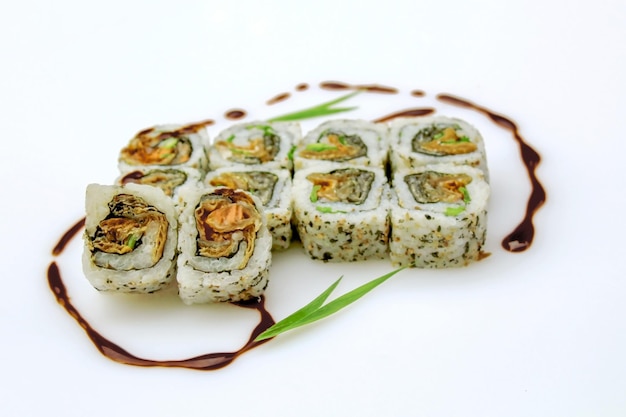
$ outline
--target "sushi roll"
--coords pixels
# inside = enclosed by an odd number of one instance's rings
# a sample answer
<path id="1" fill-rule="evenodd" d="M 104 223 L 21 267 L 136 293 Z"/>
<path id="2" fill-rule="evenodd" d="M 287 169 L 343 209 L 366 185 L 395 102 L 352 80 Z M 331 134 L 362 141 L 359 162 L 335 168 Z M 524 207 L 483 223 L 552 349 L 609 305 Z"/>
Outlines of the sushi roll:
<path id="1" fill-rule="evenodd" d="M 86 215 L 82 263 L 85 276 L 96 289 L 103 291 L 112 291 L 132 293 L 150 293 L 163 289 L 173 282 L 176 266 L 177 228 L 177 216 L 172 200 L 166 196 L 161 189 L 145 185 L 130 184 L 123 186 L 90 184 L 86 189 Z"/>
<path id="2" fill-rule="evenodd" d="M 188 168 L 149 168 L 141 167 L 121 175 L 116 179 L 115 183 L 119 185 L 125 185 L 131 183 L 149 185 L 157 187 L 163 190 L 166 195 L 171 198 L 177 207 L 180 203 L 179 190 L 184 186 L 192 186 L 201 184 L 201 174 L 199 170 Z"/>
<path id="3" fill-rule="evenodd" d="M 372 259 L 381 259 L 387 257 L 389 233 L 389 188 L 384 169 L 373 167 L 362 167 L 345 165 L 340 167 L 313 167 L 296 171 L 293 182 L 294 221 L 305 251 L 311 258 L 326 261 L 348 262 Z"/>
<path id="4" fill-rule="evenodd" d="M 488 181 L 488 172 L 483 138 L 475 128 L 463 120 L 444 116 L 430 116 L 428 117 L 406 118 L 396 119 L 390 123 L 390 161 L 392 172 L 414 169 L 426 165 L 441 163 L 450 163 L 460 165 L 466 165 L 481 169 Z"/>
<path id="5" fill-rule="evenodd" d="M 118 162 L 119 171 L 123 174 L 133 171 L 140 167 L 167 168 L 179 168 L 183 167 L 197 169 L 203 172 L 207 169 L 208 161 L 205 149 L 209 144 L 209 138 L 205 123 L 184 125 L 160 125 L 148 128 L 138 132 L 120 152 Z"/>
<path id="6" fill-rule="evenodd" d="M 267 227 L 261 204 L 258 198 L 247 192 L 224 187 L 212 188 L 196 188 L 190 187 L 180 191 L 184 201 L 184 207 L 180 217 L 178 268 L 177 276 L 179 295 L 185 304 L 241 301 L 251 299 L 262 295 L 268 283 L 268 274 L 271 261 L 272 237 Z"/>
<path id="7" fill-rule="evenodd" d="M 215 170 L 225 166 L 238 167 L 256 165 L 261 165 L 266 169 L 279 168 L 292 170 L 291 151 L 292 146 L 301 140 L 301 133 L 300 124 L 293 122 L 266 122 L 257 121 L 253 122 L 235 124 L 219 133 L 209 150 L 210 170 Z"/>
<path id="8" fill-rule="evenodd" d="M 442 268 L 464 266 L 481 258 L 486 236 L 487 220 L 487 213 L 490 189 L 482 171 L 472 167 L 449 164 L 427 165 L 408 172 L 395 173 L 393 180 L 393 202 L 391 210 L 391 219 L 390 258 L 394 266 L 413 266 L 423 268 Z"/>
<path id="9" fill-rule="evenodd" d="M 346 164 L 363 166 L 384 167 L 387 161 L 388 151 L 387 125 L 361 120 L 338 119 L 325 122 L 308 133 L 297 147 L 293 155 L 295 170 L 323 164 Z"/>
<path id="10" fill-rule="evenodd" d="M 268 227 L 273 237 L 272 249 L 277 250 L 283 250 L 289 248 L 292 238 L 292 232 L 291 219 L 292 215 L 291 198 L 292 179 L 290 171 L 283 169 L 270 169 L 266 170 L 253 167 L 246 167 L 236 168 L 224 167 L 208 173 L 204 181 L 204 185 L 215 187 L 220 186 L 247 191 L 258 197 L 262 204 Z"/>

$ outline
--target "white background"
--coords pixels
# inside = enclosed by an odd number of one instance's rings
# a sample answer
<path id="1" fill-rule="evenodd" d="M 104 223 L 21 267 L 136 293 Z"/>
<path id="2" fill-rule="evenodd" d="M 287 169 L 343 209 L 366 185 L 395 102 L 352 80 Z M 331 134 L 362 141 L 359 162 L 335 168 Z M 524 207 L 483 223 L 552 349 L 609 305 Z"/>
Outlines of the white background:
<path id="1" fill-rule="evenodd" d="M 626 150 L 623 125 L 626 108 L 626 3 L 622 1 L 399 1 L 123 1 L 58 1 L 3 2 L 0 8 L 0 100 L 3 192 L 0 220 L 3 294 L 0 310 L 1 345 L 0 414 L 4 416 L 61 414 L 71 416 L 148 415 L 366 416 L 399 415 L 442 416 L 622 416 L 626 414 L 626 286 L 624 268 L 625 201 L 623 155 Z M 238 359 L 233 365 L 215 372 L 124 366 L 102 357 L 78 326 L 55 301 L 44 278 L 54 241 L 83 214 L 84 188 L 89 181 L 107 183 L 116 177 L 117 152 L 136 131 L 153 124 L 213 118 L 222 123 L 225 110 L 242 106 L 254 118 L 272 115 L 264 101 L 305 81 L 313 87 L 326 80 L 392 85 L 400 88 L 455 93 L 512 117 L 544 158 L 538 172 L 548 192 L 548 202 L 536 216 L 537 237 L 529 252 L 514 255 L 500 250 L 499 240 L 522 213 L 526 186 L 514 145 L 488 144 L 493 190 L 488 247 L 493 255 L 477 265 L 454 271 L 404 271 L 339 315 L 278 338 Z M 186 309 L 167 297 L 148 301 L 96 294 L 80 279 L 79 241 L 59 262 L 77 304 L 102 332 L 142 356 L 171 358 L 239 347 L 256 319 L 230 306 Z M 346 265 L 313 263 L 296 248 L 276 256 L 267 307 L 280 319 L 317 295 L 342 273 L 347 277 L 337 291 L 344 292 L 390 269 L 388 264 Z"/>

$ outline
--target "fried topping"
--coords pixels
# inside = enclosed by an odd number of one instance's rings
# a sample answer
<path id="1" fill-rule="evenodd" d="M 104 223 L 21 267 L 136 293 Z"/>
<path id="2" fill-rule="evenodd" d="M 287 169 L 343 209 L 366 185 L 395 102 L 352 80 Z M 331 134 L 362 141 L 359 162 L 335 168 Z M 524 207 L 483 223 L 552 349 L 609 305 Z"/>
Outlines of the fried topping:
<path id="1" fill-rule="evenodd" d="M 426 154 L 438 156 L 464 154 L 475 151 L 477 147 L 475 143 L 471 142 L 467 136 L 459 136 L 457 132 L 457 126 L 441 126 L 433 125 L 424 129 L 417 133 L 412 142 L 413 151 Z"/>
<path id="2" fill-rule="evenodd" d="M 154 207 L 147 204 L 142 198 L 126 194 L 118 194 L 108 203 L 110 214 L 99 223 L 94 236 L 90 242 L 92 252 L 99 251 L 112 254 L 124 255 L 131 252 L 144 243 L 143 238 L 150 236 L 152 250 L 150 254 L 152 263 L 156 264 L 162 256 L 167 236 L 168 222 L 164 214 L 160 212 Z"/>
<path id="3" fill-rule="evenodd" d="M 144 174 L 138 171 L 132 172 L 123 177 L 121 181 L 122 184 L 134 183 L 154 186 L 162 189 L 168 197 L 172 197 L 176 188 L 183 184 L 186 180 L 187 176 L 184 172 L 176 170 L 153 170 Z"/>
<path id="4" fill-rule="evenodd" d="M 256 234 L 262 223 L 261 216 L 255 206 L 251 197 L 244 192 L 227 188 L 223 188 L 203 197 L 195 210 L 196 227 L 198 231 L 197 246 L 198 255 L 213 258 L 233 256 L 239 249 L 242 242 L 246 243 L 244 256 L 239 268 L 244 268 L 254 251 Z"/>
<path id="5" fill-rule="evenodd" d="M 371 186 L 375 178 L 375 174 L 369 171 L 355 168 L 346 168 L 332 171 L 328 173 L 313 173 L 308 175 L 307 179 L 313 183 L 313 189 L 316 190 L 315 198 L 312 194 L 312 200 L 323 199 L 332 202 L 339 202 L 355 204 L 362 204 L 367 198 L 369 194 Z"/>
<path id="6" fill-rule="evenodd" d="M 408 175 L 404 179 L 408 186 L 410 191 L 417 202 L 425 204 L 432 203 L 454 203 L 462 201 L 466 198 L 466 191 L 464 187 L 470 183 L 472 179 L 468 174 L 449 174 L 432 171 L 426 171 L 426 172 Z"/>
<path id="7" fill-rule="evenodd" d="M 278 180 L 278 176 L 270 172 L 254 171 L 248 171 L 244 172 L 225 172 L 211 179 L 210 184 L 214 186 L 224 186 L 233 189 L 239 189 L 247 191 L 259 197 L 263 205 L 267 206 L 273 195 L 274 188 Z"/>
<path id="8" fill-rule="evenodd" d="M 273 161 L 280 149 L 280 138 L 274 132 L 271 126 L 248 126 L 251 134 L 245 144 L 236 143 L 236 137 L 233 133 L 229 138 L 215 142 L 215 146 L 225 158 L 233 162 L 247 164 L 255 164 Z"/>
<path id="9" fill-rule="evenodd" d="M 356 135 L 346 135 L 342 133 L 329 132 L 325 132 L 320 135 L 320 141 L 309 144 L 298 154 L 302 157 L 310 159 L 330 160 L 335 161 L 344 161 L 353 159 L 367 155 L 367 148 L 360 137 Z"/>
<path id="10" fill-rule="evenodd" d="M 189 160 L 193 151 L 191 142 L 187 136 L 196 131 L 196 125 L 188 125 L 175 130 L 161 131 L 154 128 L 147 129 L 138 133 L 121 152 L 119 159 L 131 165 L 177 165 L 185 163 Z"/>

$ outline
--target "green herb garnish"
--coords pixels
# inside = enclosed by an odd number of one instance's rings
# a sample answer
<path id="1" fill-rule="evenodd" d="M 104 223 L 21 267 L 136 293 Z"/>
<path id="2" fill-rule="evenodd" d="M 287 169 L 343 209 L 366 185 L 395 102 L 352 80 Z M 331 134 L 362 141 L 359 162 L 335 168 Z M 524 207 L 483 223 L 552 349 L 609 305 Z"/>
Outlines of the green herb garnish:
<path id="1" fill-rule="evenodd" d="M 287 156 L 289 160 L 293 161 L 295 150 L 296 152 L 297 146 L 293 145 L 290 149 L 287 155 Z"/>
<path id="2" fill-rule="evenodd" d="M 311 143 L 306 145 L 306 150 L 311 151 L 317 152 L 321 152 L 329 150 L 335 150 L 339 149 L 336 146 L 324 143 Z"/>
<path id="3" fill-rule="evenodd" d="M 126 246 L 130 248 L 130 249 L 134 249 L 136 246 L 137 242 L 139 238 L 140 237 L 135 234 L 131 234 L 126 242 Z"/>
<path id="4" fill-rule="evenodd" d="M 324 305 L 323 304 L 342 279 L 342 276 L 337 280 L 326 290 L 307 305 L 272 326 L 256 337 L 255 341 L 259 341 L 271 338 L 288 331 L 314 322 L 327 317 L 335 313 L 354 302 L 406 267 L 401 267 L 380 277 L 368 282 Z"/>
<path id="5" fill-rule="evenodd" d="M 347 213 L 346 211 L 338 210 L 336 210 L 330 207 L 322 206 L 316 206 L 316 210 L 322 213 L 327 213 L 325 214 L 332 213 Z"/>
<path id="6" fill-rule="evenodd" d="M 312 188 L 310 195 L 310 201 L 314 203 L 318 201 L 318 196 L 317 194 L 320 189 L 321 189 L 321 185 L 314 185 Z"/>
<path id="7" fill-rule="evenodd" d="M 467 204 L 471 202 L 471 198 L 468 191 L 466 187 L 460 187 L 459 190 L 462 193 L 463 197 L 463 201 Z"/>
<path id="8" fill-rule="evenodd" d="M 158 146 L 160 148 L 172 149 L 173 148 L 177 145 L 178 141 L 178 138 L 169 138 L 160 142 Z"/>
<path id="9" fill-rule="evenodd" d="M 458 206 L 454 207 L 447 207 L 444 213 L 447 216 L 455 216 L 461 213 L 465 210 L 465 206 Z"/>
<path id="10" fill-rule="evenodd" d="M 360 91 L 356 91 L 333 100 L 313 107 L 276 117 L 269 119 L 270 122 L 279 121 L 291 121 L 319 117 L 357 109 L 359 107 L 351 107 L 333 108 L 332 106 L 348 99 L 360 93 Z"/>
<path id="11" fill-rule="evenodd" d="M 234 141 L 235 137 L 235 135 L 233 134 L 229 136 L 225 141 L 228 143 L 232 143 Z"/>
<path id="12" fill-rule="evenodd" d="M 444 132 L 440 132 L 436 134 L 433 137 L 434 141 L 435 140 L 442 138 L 444 136 Z"/>

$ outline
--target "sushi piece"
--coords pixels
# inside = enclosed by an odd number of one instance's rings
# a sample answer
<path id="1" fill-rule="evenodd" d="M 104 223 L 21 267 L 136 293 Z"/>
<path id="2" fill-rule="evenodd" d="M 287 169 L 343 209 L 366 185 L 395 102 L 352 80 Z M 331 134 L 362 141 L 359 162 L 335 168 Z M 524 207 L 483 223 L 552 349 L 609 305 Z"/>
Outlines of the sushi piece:
<path id="1" fill-rule="evenodd" d="M 427 165 L 441 163 L 450 163 L 458 165 L 466 165 L 481 169 L 488 181 L 488 173 L 484 141 L 478 130 L 463 120 L 444 116 L 427 116 L 429 117 L 401 118 L 390 122 L 390 164 L 393 172 L 412 169 Z"/>
<path id="2" fill-rule="evenodd" d="M 123 186 L 90 184 L 86 189 L 86 215 L 82 263 L 85 276 L 96 289 L 103 291 L 112 291 L 132 293 L 150 293 L 163 289 L 173 282 L 176 266 L 177 228 L 177 215 L 172 201 L 158 188 L 145 185 L 130 184 Z"/>
<path id="3" fill-rule="evenodd" d="M 219 133 L 209 150 L 210 170 L 215 170 L 225 166 L 238 167 L 256 165 L 262 165 L 265 169 L 280 168 L 291 170 L 293 165 L 290 156 L 292 146 L 301 140 L 301 131 L 299 123 L 289 122 L 265 122 L 258 121 L 254 122 L 236 124 Z"/>
<path id="4" fill-rule="evenodd" d="M 149 168 L 141 167 L 121 175 L 116 179 L 115 183 L 119 185 L 125 185 L 131 183 L 149 185 L 162 189 L 167 196 L 171 198 L 177 207 L 180 203 L 179 190 L 184 186 L 193 186 L 201 183 L 201 174 L 199 170 L 188 168 Z"/>
<path id="5" fill-rule="evenodd" d="M 262 295 L 268 283 L 268 276 L 271 258 L 272 237 L 267 227 L 261 204 L 258 198 L 247 192 L 224 187 L 210 188 L 195 188 L 189 187 L 181 191 L 184 201 L 184 206 L 180 219 L 178 267 L 177 279 L 180 298 L 187 304 L 222 302 L 235 302 L 251 299 Z"/>
<path id="6" fill-rule="evenodd" d="M 393 204 L 391 210 L 391 219 L 390 258 L 394 266 L 413 266 L 421 268 L 442 268 L 464 266 L 481 259 L 486 237 L 487 223 L 487 213 L 490 189 L 482 171 L 472 167 L 450 164 L 427 165 L 408 172 L 395 173 L 393 180 Z"/>
<path id="7" fill-rule="evenodd" d="M 138 132 L 120 152 L 118 162 L 119 171 L 124 174 L 141 167 L 166 168 L 179 168 L 183 167 L 197 169 L 201 171 L 207 171 L 208 161 L 205 149 L 209 144 L 209 138 L 205 122 L 185 125 L 158 125 Z"/>
<path id="8" fill-rule="evenodd" d="M 292 232 L 291 219 L 292 215 L 291 198 L 292 179 L 290 171 L 283 169 L 261 169 L 253 167 L 239 167 L 235 168 L 225 167 L 208 173 L 204 181 L 204 185 L 213 187 L 222 186 L 234 189 L 239 189 L 250 192 L 259 198 L 262 204 L 268 227 L 273 237 L 272 249 L 277 250 L 283 250 L 289 248 L 292 238 Z"/>
<path id="9" fill-rule="evenodd" d="M 323 164 L 346 164 L 363 166 L 384 167 L 387 161 L 388 153 L 387 125 L 361 120 L 338 119 L 325 122 L 308 133 L 297 147 L 293 156 L 295 170 Z"/>
<path id="10" fill-rule="evenodd" d="M 311 258 L 326 261 L 345 261 L 350 262 L 371 259 L 381 259 L 387 257 L 389 233 L 389 188 L 384 169 L 373 167 L 346 166 L 314 167 L 296 171 L 293 182 L 294 217 L 297 230 L 305 251 Z"/>

